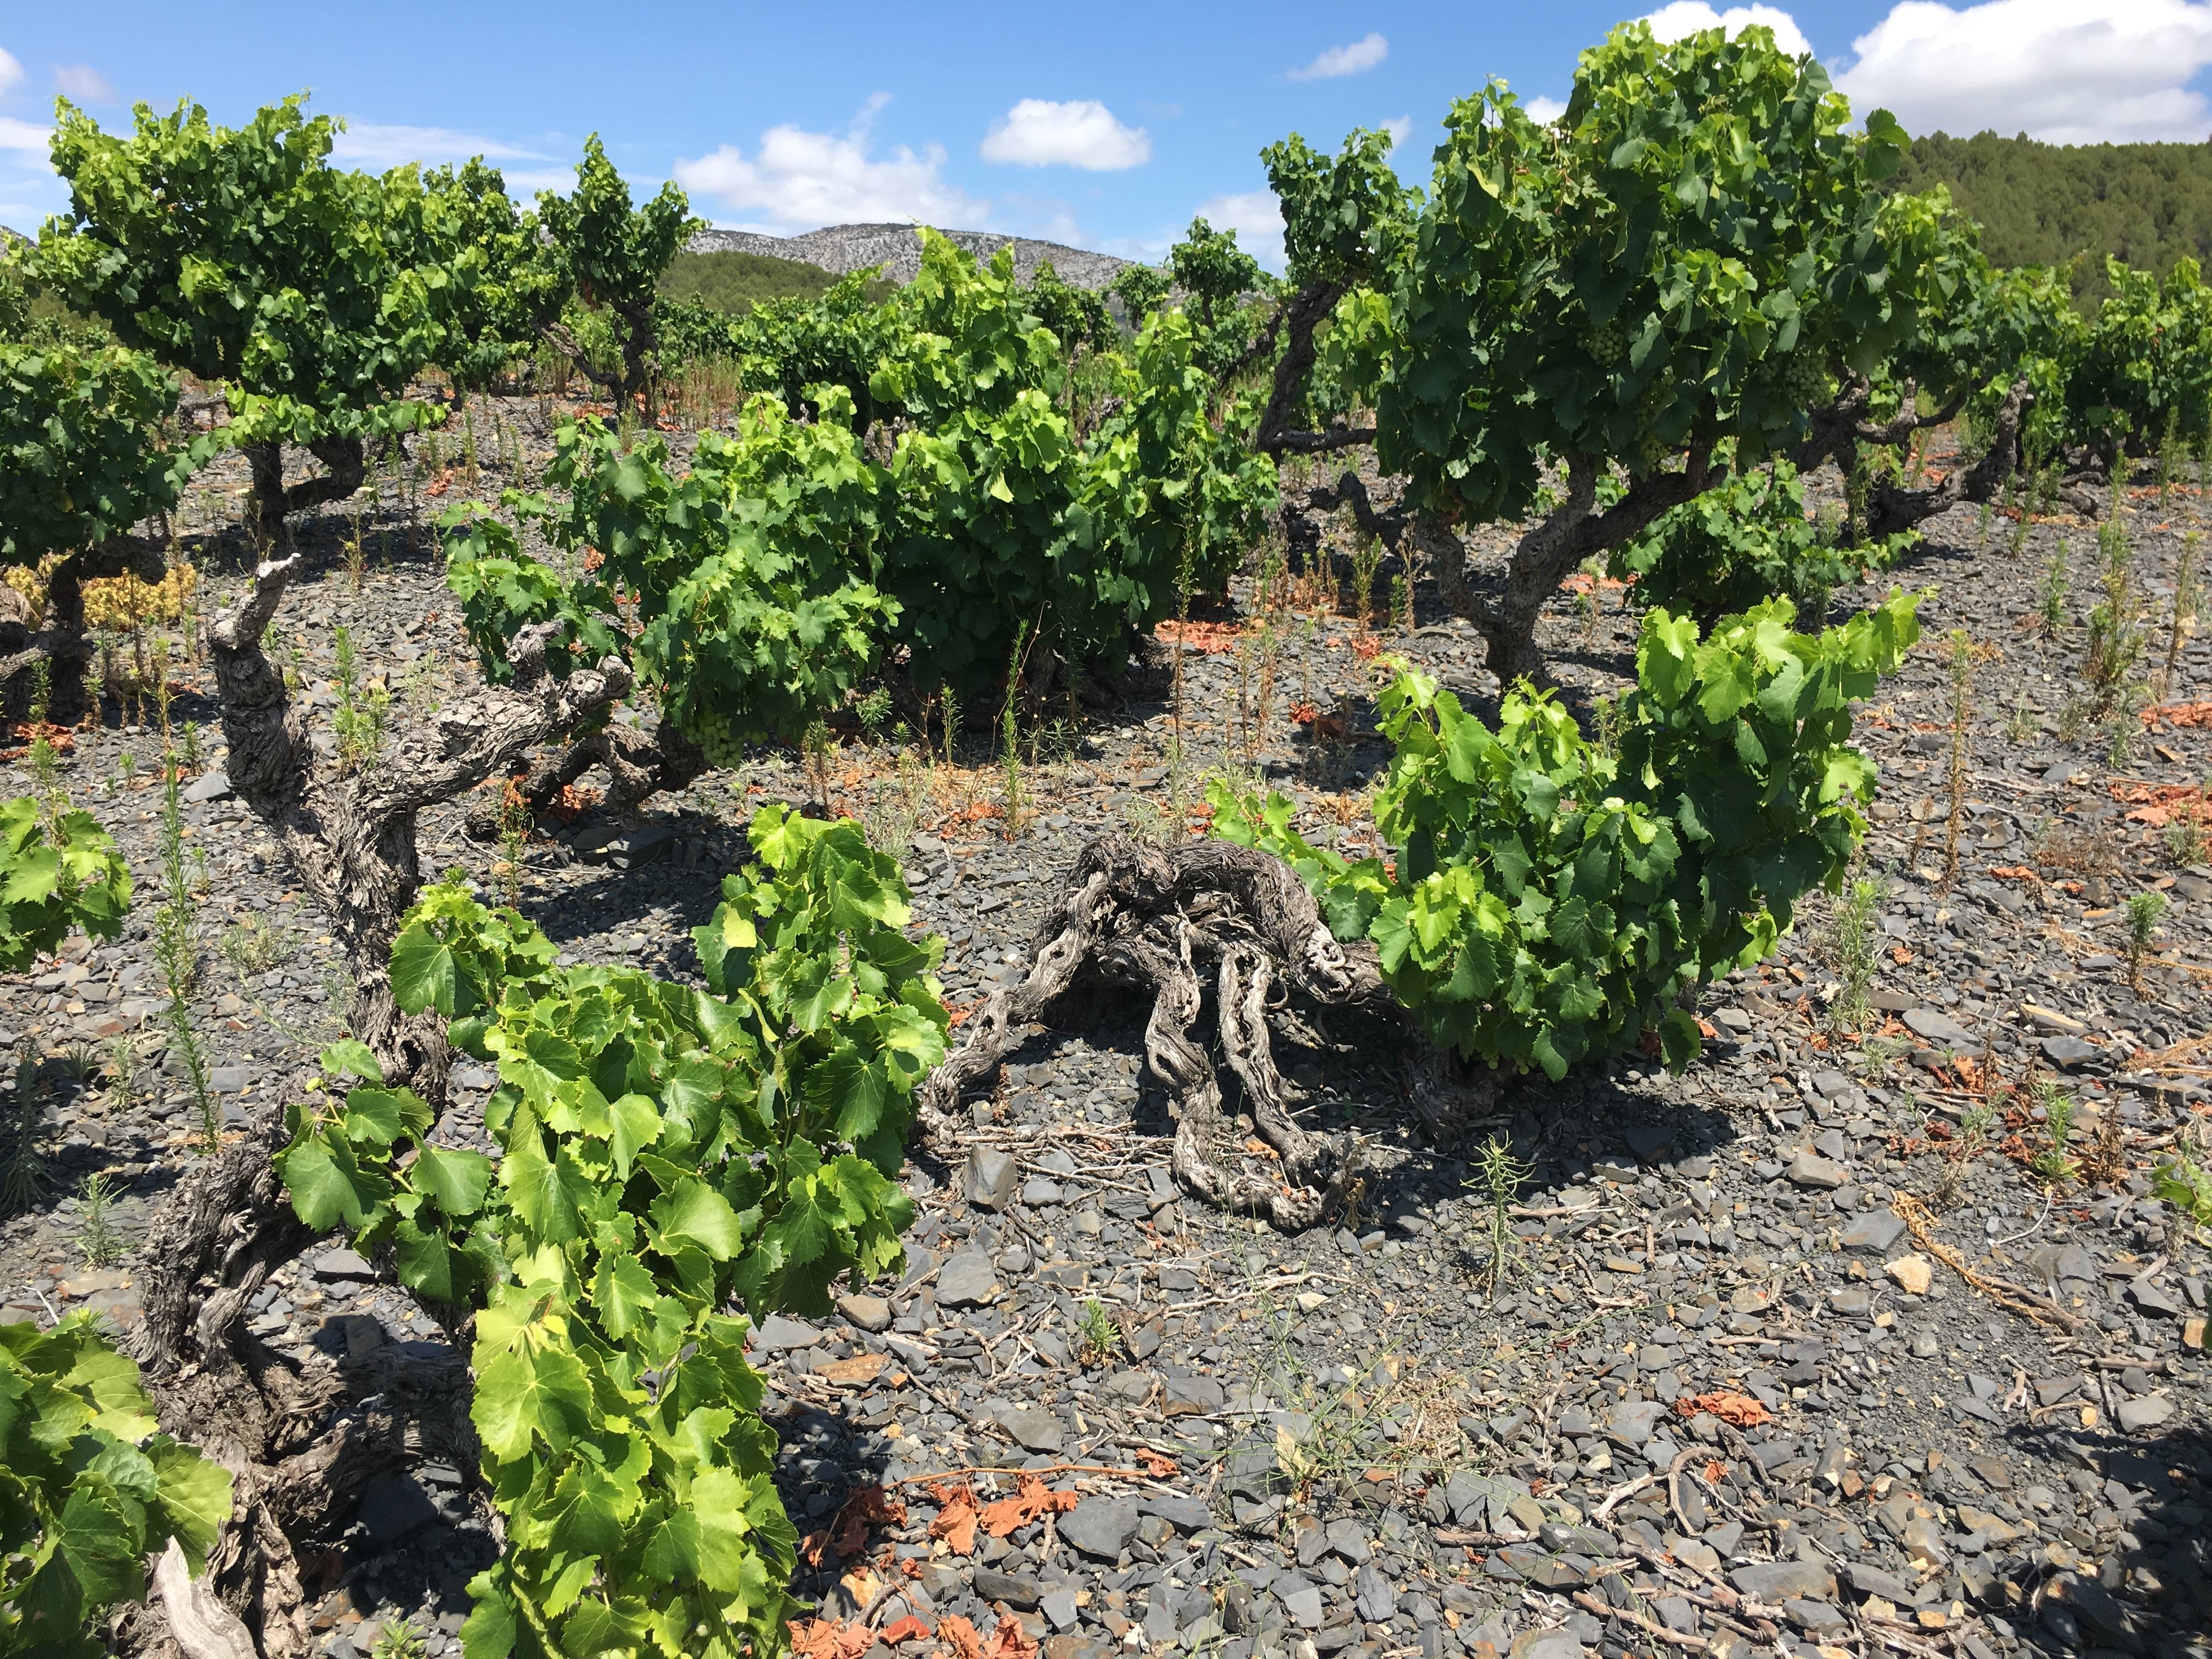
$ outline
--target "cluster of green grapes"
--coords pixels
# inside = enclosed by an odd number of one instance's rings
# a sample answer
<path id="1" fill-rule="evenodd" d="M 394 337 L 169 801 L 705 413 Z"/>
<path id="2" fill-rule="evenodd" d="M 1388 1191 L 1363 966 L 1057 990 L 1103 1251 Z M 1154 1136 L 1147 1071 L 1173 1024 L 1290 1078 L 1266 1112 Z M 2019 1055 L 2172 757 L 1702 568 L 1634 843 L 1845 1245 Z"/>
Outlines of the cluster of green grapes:
<path id="1" fill-rule="evenodd" d="M 1791 353 L 1784 365 L 1779 382 L 1783 395 L 1800 408 L 1813 408 L 1830 402 L 1832 382 L 1827 368 L 1814 352 L 1802 350 Z"/>
<path id="2" fill-rule="evenodd" d="M 1626 361 L 1631 343 L 1630 331 L 1626 323 L 1617 315 L 1613 319 L 1594 330 L 1591 337 L 1590 350 L 1598 362 L 1609 365 L 1618 364 Z"/>
<path id="3" fill-rule="evenodd" d="M 680 722 L 685 732 L 702 750 L 710 764 L 719 769 L 732 769 L 744 763 L 745 740 L 731 720 L 718 714 L 694 714 Z"/>

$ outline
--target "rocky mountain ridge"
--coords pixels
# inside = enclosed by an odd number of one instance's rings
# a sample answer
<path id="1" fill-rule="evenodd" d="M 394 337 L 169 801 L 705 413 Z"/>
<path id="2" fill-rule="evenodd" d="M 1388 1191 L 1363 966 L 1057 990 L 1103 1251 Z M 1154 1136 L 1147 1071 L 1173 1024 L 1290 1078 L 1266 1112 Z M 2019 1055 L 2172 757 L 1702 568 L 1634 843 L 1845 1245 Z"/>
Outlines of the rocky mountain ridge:
<path id="1" fill-rule="evenodd" d="M 787 238 L 746 231 L 709 229 L 696 234 L 687 245 L 687 251 L 696 253 L 733 251 L 810 263 L 838 275 L 880 264 L 896 282 L 910 281 L 920 270 L 921 242 L 915 225 L 890 222 L 832 226 Z M 1039 264 L 1048 261 L 1062 278 L 1077 288 L 1103 289 L 1133 261 L 1048 241 L 982 231 L 951 230 L 940 233 L 960 247 L 988 259 L 1003 247 L 1012 246 L 1018 277 L 1025 283 L 1033 279 Z"/>

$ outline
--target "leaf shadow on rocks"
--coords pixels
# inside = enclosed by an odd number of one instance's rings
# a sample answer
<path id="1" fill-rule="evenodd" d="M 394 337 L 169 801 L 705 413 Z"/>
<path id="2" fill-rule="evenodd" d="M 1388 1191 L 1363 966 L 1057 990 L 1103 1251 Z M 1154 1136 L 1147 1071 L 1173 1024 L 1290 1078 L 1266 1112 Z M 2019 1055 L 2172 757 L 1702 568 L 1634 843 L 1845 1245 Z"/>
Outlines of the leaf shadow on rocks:
<path id="1" fill-rule="evenodd" d="M 823 1618 L 852 1619 L 863 1610 L 840 1576 L 865 1565 L 869 1549 L 883 1541 L 881 1525 L 840 1528 L 841 1512 L 855 1494 L 886 1481 L 890 1461 L 890 1442 L 867 1422 L 871 1414 L 865 1389 L 829 1408 L 771 1394 L 762 1415 L 780 1439 L 774 1482 L 802 1542 L 802 1553 L 791 1589 L 805 1601 L 818 1601 Z M 896 1597 L 901 1605 L 878 1609 L 879 1629 L 918 1609 Z M 859 1546 L 852 1555 L 841 1558 L 835 1547 L 841 1533 Z M 887 1495 L 895 1502 L 913 1496 L 906 1490 L 892 1488 Z M 810 1547 L 819 1558 L 818 1566 L 807 1558 Z"/>
<path id="2" fill-rule="evenodd" d="M 2099 1518 L 2107 1515 L 2121 1537 L 2100 1575 L 2094 1561 L 2079 1567 L 2063 1546 L 2035 1548 L 2031 1539 L 1990 1544 L 1981 1558 L 1978 1587 L 1986 1610 L 2009 1623 L 2026 1643 L 2052 1655 L 2093 1652 L 2156 1656 L 2158 1659 L 2206 1659 L 2212 1652 L 2212 1431 L 2202 1421 L 2175 1422 L 2167 1432 L 2018 1428 L 2006 1437 L 2044 1465 L 2065 1468 L 2068 1491 L 2051 1494 L 2074 1507 L 2082 1523 L 2103 1529 Z"/>

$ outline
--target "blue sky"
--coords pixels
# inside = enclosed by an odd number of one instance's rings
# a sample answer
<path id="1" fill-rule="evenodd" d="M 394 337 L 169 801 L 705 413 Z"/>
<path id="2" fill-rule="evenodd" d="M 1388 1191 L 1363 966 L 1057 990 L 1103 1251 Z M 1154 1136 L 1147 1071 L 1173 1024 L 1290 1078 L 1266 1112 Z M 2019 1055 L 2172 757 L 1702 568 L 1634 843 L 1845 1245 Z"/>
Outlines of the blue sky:
<path id="1" fill-rule="evenodd" d="M 1364 15 L 1340 5 L 786 5 L 664 3 L 634 27 L 605 5 L 424 4 L 390 0 L 372 10 L 225 1 L 185 8 L 172 3 L 13 9 L 0 22 L 0 221 L 28 231 L 67 198 L 44 160 L 55 93 L 68 92 L 106 125 L 127 125 L 131 103 L 197 99 L 225 124 L 291 90 L 351 124 L 343 155 L 364 167 L 487 154 L 518 193 L 566 182 L 585 134 L 598 130 L 623 171 L 642 185 L 674 175 L 711 222 L 785 234 L 853 219 L 903 219 L 1003 229 L 1152 258 L 1200 210 L 1267 254 L 1273 222 L 1257 150 L 1291 130 L 1330 147 L 1353 125 L 1393 126 L 1405 173 L 1419 180 L 1448 105 L 1499 75 L 1526 100 L 1565 98 L 1577 52 L 1632 10 L 1581 0 L 1380 6 Z M 2211 131 L 2212 0 L 1863 0 L 1726 8 L 1676 0 L 1657 14 L 1662 29 L 1762 21 L 1820 56 L 1862 107 L 1885 103 L 1913 129 L 2026 131 L 2061 141 L 2207 137 Z"/>

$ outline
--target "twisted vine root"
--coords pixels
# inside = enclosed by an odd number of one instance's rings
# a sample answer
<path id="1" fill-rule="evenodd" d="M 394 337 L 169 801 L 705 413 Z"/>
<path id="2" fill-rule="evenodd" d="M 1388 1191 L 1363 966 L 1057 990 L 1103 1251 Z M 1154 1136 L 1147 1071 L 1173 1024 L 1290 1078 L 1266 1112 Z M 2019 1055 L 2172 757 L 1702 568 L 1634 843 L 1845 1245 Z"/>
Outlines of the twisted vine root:
<path id="1" fill-rule="evenodd" d="M 1322 1137 L 1297 1125 L 1271 1051 L 1269 1014 L 1300 1030 L 1279 1004 L 1290 988 L 1331 1006 L 1389 1001 L 1370 946 L 1346 949 L 1330 933 L 1312 896 L 1287 866 L 1270 854 L 1212 841 L 1158 849 L 1116 836 L 1091 842 L 1080 856 L 1060 901 L 1034 937 L 1024 980 L 994 990 L 970 1019 L 963 1042 L 924 1082 L 916 1097 L 925 1136 L 942 1151 L 958 1144 L 953 1114 L 964 1093 L 995 1071 L 1028 1024 L 1075 985 L 1081 972 L 1152 993 L 1145 1045 L 1149 1071 L 1170 1092 L 1178 1121 L 1171 1165 L 1180 1185 L 1207 1203 L 1238 1212 L 1261 1215 L 1285 1230 L 1309 1227 L 1337 1207 L 1358 1170 L 1352 1136 Z M 1195 1032 L 1205 1007 L 1204 975 L 1211 973 L 1216 991 L 1216 1036 L 1249 1101 L 1257 1133 L 1279 1158 L 1279 1174 L 1239 1168 L 1213 1060 Z"/>

